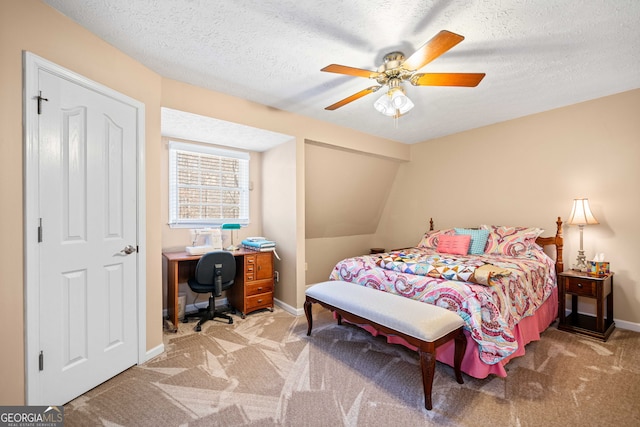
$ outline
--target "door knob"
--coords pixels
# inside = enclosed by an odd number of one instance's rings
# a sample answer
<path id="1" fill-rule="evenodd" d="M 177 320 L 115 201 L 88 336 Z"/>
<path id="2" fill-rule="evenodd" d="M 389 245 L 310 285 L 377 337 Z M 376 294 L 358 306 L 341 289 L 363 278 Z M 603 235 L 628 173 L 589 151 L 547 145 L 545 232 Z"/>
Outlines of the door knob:
<path id="1" fill-rule="evenodd" d="M 121 252 L 127 255 L 137 251 L 135 247 L 131 245 L 127 245 L 125 248 L 120 251 Z"/>

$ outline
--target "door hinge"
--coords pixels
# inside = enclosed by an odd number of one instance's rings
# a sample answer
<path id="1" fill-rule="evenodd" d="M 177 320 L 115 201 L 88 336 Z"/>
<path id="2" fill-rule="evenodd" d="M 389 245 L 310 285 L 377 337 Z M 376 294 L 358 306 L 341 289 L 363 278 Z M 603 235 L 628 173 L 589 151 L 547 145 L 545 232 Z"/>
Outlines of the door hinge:
<path id="1" fill-rule="evenodd" d="M 37 232 L 37 239 L 38 243 L 42 242 L 42 218 L 39 218 L 39 222 Z"/>
<path id="2" fill-rule="evenodd" d="M 39 355 L 39 371 L 43 371 L 44 367 L 44 360 L 43 351 L 41 351 Z"/>
<path id="3" fill-rule="evenodd" d="M 42 101 L 47 101 L 48 103 L 48 99 L 42 97 L 42 91 L 39 91 L 39 95 L 37 97 L 37 114 L 40 115 L 41 113 L 41 105 Z"/>

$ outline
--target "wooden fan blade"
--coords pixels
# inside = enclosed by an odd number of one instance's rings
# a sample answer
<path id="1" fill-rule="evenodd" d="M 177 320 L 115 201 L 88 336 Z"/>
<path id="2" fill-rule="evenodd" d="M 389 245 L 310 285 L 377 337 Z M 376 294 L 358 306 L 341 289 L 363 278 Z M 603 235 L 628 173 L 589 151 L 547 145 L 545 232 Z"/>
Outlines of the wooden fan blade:
<path id="1" fill-rule="evenodd" d="M 408 58 L 403 62 L 403 67 L 411 71 L 417 70 L 446 52 L 454 46 L 464 40 L 463 36 L 445 30 L 441 30 L 438 34 L 428 41 Z"/>
<path id="2" fill-rule="evenodd" d="M 348 75 L 367 78 L 375 79 L 380 73 L 364 69 L 357 68 L 336 64 L 331 64 L 321 69 L 321 71 Z"/>
<path id="3" fill-rule="evenodd" d="M 334 110 L 373 92 L 375 92 L 383 86 L 373 86 L 368 88 L 354 94 L 344 99 L 325 108 L 325 110 Z"/>
<path id="4" fill-rule="evenodd" d="M 454 86 L 473 87 L 477 86 L 484 77 L 486 73 L 420 73 L 412 76 L 410 80 L 411 83 L 416 86 Z"/>

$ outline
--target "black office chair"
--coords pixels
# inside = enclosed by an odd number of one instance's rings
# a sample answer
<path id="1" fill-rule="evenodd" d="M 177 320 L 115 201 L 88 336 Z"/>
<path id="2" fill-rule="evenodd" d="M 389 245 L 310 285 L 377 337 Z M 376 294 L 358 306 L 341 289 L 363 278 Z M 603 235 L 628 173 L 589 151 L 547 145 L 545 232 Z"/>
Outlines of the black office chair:
<path id="1" fill-rule="evenodd" d="M 201 331 L 201 325 L 208 320 L 219 318 L 227 319 L 229 324 L 233 324 L 233 319 L 220 311 L 215 310 L 215 297 L 219 297 L 222 291 L 228 289 L 233 285 L 236 272 L 236 264 L 235 259 L 232 253 L 227 251 L 215 251 L 204 254 L 198 262 L 196 266 L 195 277 L 188 279 L 188 285 L 193 292 L 200 293 L 210 293 L 208 307 L 197 312 L 186 314 L 183 322 L 188 322 L 188 317 L 201 317 L 195 328 L 196 331 Z"/>

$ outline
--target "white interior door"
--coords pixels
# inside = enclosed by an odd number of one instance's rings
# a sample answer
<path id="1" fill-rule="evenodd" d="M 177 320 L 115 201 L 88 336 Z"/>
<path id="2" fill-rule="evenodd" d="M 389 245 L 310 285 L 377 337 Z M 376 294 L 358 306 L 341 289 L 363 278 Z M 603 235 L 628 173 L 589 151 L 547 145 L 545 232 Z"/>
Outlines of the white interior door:
<path id="1" fill-rule="evenodd" d="M 33 147 L 37 163 L 37 197 L 33 196 L 38 225 L 37 242 L 27 241 L 27 246 L 36 246 L 30 253 L 37 257 L 28 286 L 37 284 L 37 290 L 27 295 L 28 321 L 38 322 L 28 331 L 38 335 L 28 339 L 27 357 L 32 366 L 34 355 L 38 357 L 37 373 L 33 368 L 28 371 L 29 376 L 37 376 L 27 384 L 38 389 L 28 391 L 29 404 L 56 405 L 64 404 L 138 362 L 140 342 L 145 340 L 139 329 L 138 177 L 137 164 L 138 155 L 139 105 L 133 105 L 73 79 L 39 67 L 33 81 L 37 81 L 36 97 L 27 95 L 25 102 L 36 102 L 37 147 Z"/>

